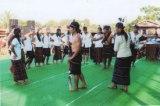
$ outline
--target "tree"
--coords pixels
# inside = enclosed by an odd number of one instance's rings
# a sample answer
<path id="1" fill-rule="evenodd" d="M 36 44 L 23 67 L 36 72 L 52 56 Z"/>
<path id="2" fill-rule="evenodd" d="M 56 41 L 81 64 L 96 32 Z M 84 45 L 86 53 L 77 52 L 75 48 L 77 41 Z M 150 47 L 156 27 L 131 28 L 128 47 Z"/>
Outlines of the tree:
<path id="1" fill-rule="evenodd" d="M 10 11 L 6 11 L 2 14 L 1 14 L 0 18 L 1 17 L 0 19 L 1 27 L 6 28 L 8 28 L 9 24 L 9 19 L 11 19 L 15 18 L 15 15 Z"/>

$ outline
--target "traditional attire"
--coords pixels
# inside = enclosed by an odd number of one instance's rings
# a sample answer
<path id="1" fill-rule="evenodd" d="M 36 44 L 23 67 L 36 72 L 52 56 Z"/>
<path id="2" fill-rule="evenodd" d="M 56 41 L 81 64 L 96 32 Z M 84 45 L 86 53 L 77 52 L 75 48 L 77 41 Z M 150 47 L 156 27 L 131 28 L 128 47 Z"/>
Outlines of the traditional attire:
<path id="1" fill-rule="evenodd" d="M 101 63 L 102 61 L 102 50 L 103 46 L 102 41 L 104 39 L 99 39 L 101 40 L 97 40 L 93 42 L 95 46 L 94 50 L 95 56 L 94 54 L 95 62 L 96 63 Z M 102 36 L 103 38 L 103 34 L 95 34 L 94 38 L 97 39 L 101 38 Z"/>
<path id="2" fill-rule="evenodd" d="M 35 41 L 35 63 L 43 63 L 44 62 L 43 51 L 43 47 L 42 36 L 40 35 L 39 34 L 40 38 L 39 40 L 36 34 L 34 37 Z"/>
<path id="3" fill-rule="evenodd" d="M 132 54 L 132 61 L 135 62 L 136 60 L 139 48 L 139 39 L 141 36 L 142 35 L 138 34 L 137 35 L 133 32 L 130 33 L 131 41 L 131 45 L 130 46 Z"/>
<path id="4" fill-rule="evenodd" d="M 76 75 L 80 75 L 81 73 L 81 66 L 82 58 L 82 54 L 81 49 L 78 54 L 70 61 L 70 65 L 69 70 L 70 70 L 70 74 Z M 70 38 L 71 43 L 71 45 L 74 39 L 74 36 L 71 40 Z M 70 55 L 72 56 L 74 53 L 72 50 Z M 79 36 L 81 35 L 76 35 Z"/>
<path id="5" fill-rule="evenodd" d="M 56 34 L 52 36 L 52 38 L 54 41 L 54 53 L 53 60 L 58 60 L 62 59 L 62 51 L 61 50 L 62 40 L 60 36 L 57 36 Z"/>
<path id="6" fill-rule="evenodd" d="M 15 57 L 13 52 L 11 52 L 11 62 L 12 64 L 10 69 L 13 74 L 14 80 L 16 82 L 22 80 L 24 80 L 28 79 L 25 68 L 25 65 L 22 60 L 21 47 L 21 43 L 17 40 L 19 39 L 15 38 L 11 41 L 11 45 L 14 45 L 14 49 L 17 56 Z"/>
<path id="7" fill-rule="evenodd" d="M 131 57 L 132 53 L 131 55 L 130 44 L 130 40 L 129 36 L 127 41 L 126 41 L 124 36 L 122 35 L 116 35 L 114 47 L 114 51 L 118 52 L 117 53 L 117 57 L 115 63 L 115 65 L 113 75 L 112 82 L 116 84 L 123 85 L 129 85 L 130 83 L 130 73 L 131 61 Z"/>
<path id="8" fill-rule="evenodd" d="M 91 38 L 91 34 L 90 33 L 84 34 L 86 33 L 82 33 L 81 37 L 82 43 L 82 54 L 85 55 L 90 53 L 90 49 L 92 44 Z"/>
<path id="9" fill-rule="evenodd" d="M 30 63 L 29 64 L 33 63 L 32 62 L 34 57 L 34 53 L 32 44 L 32 40 L 31 37 L 27 36 L 26 35 L 26 39 L 24 41 L 24 50 L 26 54 L 26 59 L 27 57 L 26 64 Z"/>
<path id="10" fill-rule="evenodd" d="M 51 50 L 50 52 L 51 48 L 51 36 L 49 35 L 44 35 L 42 39 L 43 45 L 43 55 L 46 56 L 50 56 L 51 54 Z"/>

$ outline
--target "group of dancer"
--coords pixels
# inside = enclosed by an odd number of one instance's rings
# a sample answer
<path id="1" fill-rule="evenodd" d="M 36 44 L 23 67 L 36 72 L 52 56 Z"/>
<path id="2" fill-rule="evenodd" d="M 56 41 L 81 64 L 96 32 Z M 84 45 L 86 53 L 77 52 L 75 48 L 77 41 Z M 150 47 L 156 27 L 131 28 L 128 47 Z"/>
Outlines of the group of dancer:
<path id="1" fill-rule="evenodd" d="M 36 31 L 32 29 L 28 34 L 23 35 L 20 28 L 14 28 L 12 32 L 10 33 L 8 41 L 8 45 L 11 57 L 11 72 L 13 73 L 14 81 L 18 84 L 26 84 L 28 79 L 26 71 L 30 66 L 33 60 L 35 60 L 35 66 L 41 66 L 45 64 L 49 64 L 49 59 L 52 53 L 54 54 L 53 58 L 53 62 L 56 63 L 59 61 L 63 62 L 66 55 L 68 55 L 69 71 L 69 82 L 71 82 L 71 77 L 73 78 L 74 86 L 73 84 L 69 91 L 76 91 L 81 88 L 87 88 L 87 84 L 84 77 L 83 73 L 81 71 L 81 65 L 82 61 L 85 65 L 91 58 L 95 64 L 103 63 L 105 69 L 111 66 L 112 57 L 116 55 L 116 58 L 112 80 L 112 84 L 108 87 L 113 89 L 117 88 L 117 85 L 123 85 L 123 91 L 128 92 L 128 85 L 130 85 L 130 74 L 131 64 L 133 61 L 133 66 L 137 57 L 137 53 L 144 47 L 145 36 L 139 34 L 136 26 L 134 32 L 129 34 L 125 32 L 123 23 L 119 22 L 115 25 L 116 32 L 113 34 L 110 26 L 106 25 L 102 28 L 99 26 L 97 29 L 97 33 L 94 35 L 88 32 L 87 27 L 83 27 L 83 29 L 81 32 L 79 22 L 73 21 L 68 27 L 67 33 L 62 34 L 61 29 L 58 27 L 57 32 L 53 35 L 48 31 L 42 32 L 41 28 Z M 78 83 L 80 79 L 83 85 L 79 86 Z M 140 47 L 139 44 L 143 44 Z"/>

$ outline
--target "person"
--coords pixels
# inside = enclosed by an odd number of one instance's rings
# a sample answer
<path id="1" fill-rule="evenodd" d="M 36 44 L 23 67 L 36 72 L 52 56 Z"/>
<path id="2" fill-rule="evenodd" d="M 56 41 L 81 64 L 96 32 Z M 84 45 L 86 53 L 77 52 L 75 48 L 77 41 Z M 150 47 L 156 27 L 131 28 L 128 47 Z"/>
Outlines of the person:
<path id="1" fill-rule="evenodd" d="M 55 61 L 56 64 L 60 59 L 62 63 L 62 50 L 61 52 L 62 41 L 61 34 L 62 36 L 61 29 L 58 28 L 56 32 L 56 34 L 51 37 L 52 41 L 54 41 L 54 50 L 53 63 Z"/>
<path id="2" fill-rule="evenodd" d="M 72 41 L 70 42 L 71 44 L 71 53 L 68 60 L 69 61 L 69 65 L 70 75 L 72 75 L 74 79 L 74 86 L 71 90 L 70 88 L 70 91 L 77 91 L 78 89 L 79 88 L 86 88 L 87 86 L 86 87 L 86 82 L 84 78 L 83 73 L 81 71 L 81 64 L 82 58 L 81 47 L 81 43 L 80 32 L 79 23 L 75 21 L 73 21 L 70 25 L 70 29 L 72 36 Z M 78 87 L 78 83 L 80 79 L 82 83 L 82 86 L 81 87 Z"/>
<path id="3" fill-rule="evenodd" d="M 142 35 L 140 34 L 139 34 L 138 30 L 138 26 L 134 26 L 134 31 L 129 33 L 129 34 L 131 38 L 131 45 L 130 46 L 132 54 L 132 66 L 134 67 L 135 66 L 135 62 L 137 58 L 139 47 L 140 40 L 139 42 L 139 40 Z"/>
<path id="4" fill-rule="evenodd" d="M 108 60 L 108 64 L 107 68 L 109 68 L 111 65 L 112 58 L 114 51 L 113 53 L 112 43 L 111 45 L 112 41 L 111 32 L 111 27 L 106 25 L 103 27 L 103 29 L 104 37 L 102 41 L 103 45 L 103 57 L 104 69 L 106 69 L 106 64 Z"/>
<path id="5" fill-rule="evenodd" d="M 82 55 L 84 63 L 84 64 L 88 62 L 90 53 L 90 49 L 92 44 L 92 40 L 91 42 L 92 37 L 90 33 L 87 31 L 87 27 L 83 27 L 83 32 L 81 36 L 82 42 L 82 51 L 83 57 Z"/>
<path id="6" fill-rule="evenodd" d="M 32 42 L 33 42 L 33 39 L 34 31 L 32 31 L 30 32 L 25 35 L 24 42 L 24 50 L 26 55 L 26 59 L 25 64 L 28 69 L 29 69 L 32 62 L 34 58 L 34 54 Z"/>
<path id="7" fill-rule="evenodd" d="M 95 46 L 94 50 L 95 48 L 94 52 L 95 50 L 95 62 L 96 64 L 100 64 L 102 61 L 102 50 L 103 46 L 102 42 L 104 34 L 103 36 L 102 32 L 102 28 L 100 27 L 98 27 L 98 33 L 94 35 L 93 39 L 92 39 L 94 42 Z"/>
<path id="8" fill-rule="evenodd" d="M 27 74 L 25 69 L 25 65 L 22 60 L 22 56 L 21 51 L 22 42 L 20 38 L 21 36 L 21 32 L 20 28 L 15 28 L 14 31 L 14 35 L 13 39 L 10 39 L 10 45 L 9 45 L 11 52 L 10 51 L 11 55 L 10 53 L 11 57 L 11 62 L 12 64 L 10 69 L 13 75 L 15 83 L 18 84 L 26 84 L 27 82 L 27 78 L 28 80 Z"/>
<path id="9" fill-rule="evenodd" d="M 69 30 L 69 26 L 67 26 L 67 33 L 63 35 L 65 36 L 62 37 L 63 47 L 63 57 L 62 57 L 64 61 L 65 56 L 69 54 L 69 41 L 71 34 Z"/>
<path id="10" fill-rule="evenodd" d="M 117 85 L 123 85 L 123 91 L 127 92 L 128 91 L 128 87 L 130 84 L 130 75 L 131 61 L 131 57 L 132 53 L 131 55 L 130 44 L 130 38 L 124 30 L 124 26 L 123 23 L 120 22 L 116 24 L 116 33 L 117 33 L 115 38 L 114 51 L 118 53 L 117 54 L 115 64 L 112 80 L 112 82 L 111 86 L 108 87 L 113 89 L 117 88 Z"/>
<path id="11" fill-rule="evenodd" d="M 34 40 L 35 50 L 35 65 L 36 67 L 38 62 L 38 66 L 44 65 L 44 59 L 43 54 L 43 50 L 42 46 L 43 48 L 42 36 L 40 32 L 38 31 L 40 31 L 39 29 L 34 37 L 33 42 Z"/>
<path id="12" fill-rule="evenodd" d="M 46 63 L 48 66 L 49 62 L 49 58 L 51 54 L 51 37 L 49 33 L 49 32 L 46 31 L 43 36 L 42 39 L 43 45 L 43 49 L 44 63 L 46 59 Z"/>

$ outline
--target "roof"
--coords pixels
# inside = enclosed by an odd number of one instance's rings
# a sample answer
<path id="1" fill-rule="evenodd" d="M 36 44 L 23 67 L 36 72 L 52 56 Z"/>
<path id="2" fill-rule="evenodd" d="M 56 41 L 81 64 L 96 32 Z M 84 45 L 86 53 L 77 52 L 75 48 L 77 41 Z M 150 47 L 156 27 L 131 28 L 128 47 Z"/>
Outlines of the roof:
<path id="1" fill-rule="evenodd" d="M 135 25 L 141 28 L 160 28 L 160 22 L 156 22 L 155 20 L 155 22 L 151 21 L 145 21 L 138 23 Z"/>

